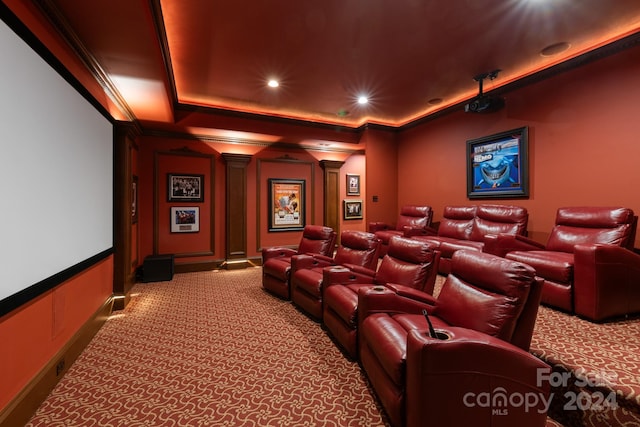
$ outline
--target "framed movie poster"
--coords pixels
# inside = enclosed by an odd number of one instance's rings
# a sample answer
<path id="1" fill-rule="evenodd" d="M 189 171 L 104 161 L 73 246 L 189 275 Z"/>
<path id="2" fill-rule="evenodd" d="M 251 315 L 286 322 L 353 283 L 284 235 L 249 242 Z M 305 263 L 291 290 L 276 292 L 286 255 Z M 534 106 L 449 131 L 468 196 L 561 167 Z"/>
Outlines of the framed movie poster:
<path id="1" fill-rule="evenodd" d="M 467 191 L 469 199 L 492 198 L 516 198 L 529 196 L 528 180 L 528 127 L 523 127 L 493 135 L 467 141 Z"/>
<path id="2" fill-rule="evenodd" d="M 347 186 L 347 190 L 346 194 L 349 196 L 353 195 L 358 196 L 360 195 L 360 175 L 354 174 L 346 174 Z"/>
<path id="3" fill-rule="evenodd" d="M 167 174 L 168 182 L 168 202 L 174 202 L 178 201 L 187 202 L 204 202 L 204 175 L 182 174 L 176 174 L 170 173 Z"/>
<path id="4" fill-rule="evenodd" d="M 275 179 L 268 179 L 269 199 L 269 231 L 281 231 L 302 230 L 305 225 L 305 180 Z"/>
<path id="5" fill-rule="evenodd" d="M 363 215 L 362 200 L 348 199 L 343 199 L 343 216 L 344 220 L 358 219 L 362 219 Z"/>
<path id="6" fill-rule="evenodd" d="M 171 233 L 191 233 L 199 231 L 199 207 L 170 207 L 170 221 Z"/>

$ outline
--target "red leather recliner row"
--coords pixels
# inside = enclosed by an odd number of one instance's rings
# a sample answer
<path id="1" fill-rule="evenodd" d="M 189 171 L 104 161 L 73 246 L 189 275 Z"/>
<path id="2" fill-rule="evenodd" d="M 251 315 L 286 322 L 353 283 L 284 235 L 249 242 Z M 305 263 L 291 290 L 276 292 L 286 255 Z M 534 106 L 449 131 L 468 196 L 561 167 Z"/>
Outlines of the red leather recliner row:
<path id="1" fill-rule="evenodd" d="M 554 226 L 545 246 L 523 236 L 501 234 L 486 236 L 484 251 L 530 265 L 536 270 L 536 274 L 544 280 L 542 303 L 575 314 L 592 321 L 600 321 L 640 312 L 640 256 L 633 251 L 636 233 L 637 217 L 631 209 L 618 207 L 566 207 L 558 209 Z"/>
<path id="2" fill-rule="evenodd" d="M 545 364 L 527 352 L 536 316 L 540 293 L 531 268 L 523 264 L 475 251 L 458 251 L 452 260 L 452 272 L 447 278 L 437 300 L 432 295 L 438 256 L 432 244 L 395 236 L 391 238 L 387 254 L 383 257 L 377 270 L 359 266 L 329 265 L 322 268 L 323 280 L 318 282 L 318 267 L 324 263 L 333 264 L 337 258 L 308 255 L 292 255 L 292 297 L 295 304 L 313 317 L 317 317 L 318 306 L 323 307 L 322 319 L 327 331 L 349 356 L 358 358 L 394 426 L 445 425 L 479 425 L 477 420 L 489 420 L 496 425 L 542 426 L 547 416 L 541 403 L 531 407 L 485 406 L 481 396 L 536 395 L 542 403 L 549 391 L 547 384 L 538 384 L 537 370 L 546 368 Z M 431 338 L 426 318 L 419 312 L 423 309 L 428 310 L 435 326 L 447 339 Z M 354 246 L 349 240 L 370 237 L 343 232 L 341 245 Z M 317 267 L 304 272 L 294 265 L 315 262 Z M 297 294 L 305 296 L 295 302 Z M 378 239 L 368 240 L 374 246 Z M 360 250 L 367 252 L 366 244 Z"/>
<path id="3" fill-rule="evenodd" d="M 362 287 L 359 291 L 358 314 L 358 338 L 360 363 L 394 426 L 508 426 L 531 427 L 546 425 L 546 408 L 544 404 L 550 393 L 549 384 L 539 380 L 541 372 L 548 372 L 549 366 L 528 352 L 540 298 L 541 282 L 535 278 L 535 271 L 528 265 L 475 251 L 461 250 L 453 255 L 451 269 L 437 299 L 422 292 L 389 284 L 382 288 Z M 432 337 L 423 309 L 429 314 L 436 337 Z M 530 398 L 531 407 L 518 404 L 520 398 Z"/>
<path id="4" fill-rule="evenodd" d="M 273 247 L 263 248 L 262 253 L 262 287 L 285 300 L 290 298 L 290 288 L 291 258 L 295 255 L 309 253 L 313 253 L 327 256 L 331 256 L 335 248 L 336 233 L 332 228 L 316 225 L 308 225 L 304 227 L 302 237 L 297 249 L 282 247 Z"/>
<path id="5" fill-rule="evenodd" d="M 527 236 L 528 212 L 525 208 L 518 206 L 487 204 L 480 205 L 458 206 L 445 206 L 443 213 L 443 217 L 439 224 L 437 230 L 429 227 L 422 229 L 407 229 L 404 235 L 418 240 L 422 240 L 434 243 L 441 254 L 439 269 L 439 274 L 449 274 L 452 255 L 458 250 L 464 249 L 482 251 L 485 244 L 485 236 L 496 234 L 510 234 Z"/>
<path id="6" fill-rule="evenodd" d="M 379 221 L 369 223 L 369 232 L 374 233 L 377 238 L 381 241 L 380 257 L 383 257 L 387 252 L 390 238 L 394 236 L 403 236 L 410 232 L 419 233 L 427 229 L 432 225 L 433 211 L 430 206 L 406 205 L 401 207 L 399 215 L 395 225 Z"/>
<path id="7" fill-rule="evenodd" d="M 304 254 L 293 256 L 291 263 L 291 299 L 294 304 L 316 320 L 322 320 L 324 287 L 323 283 L 325 267 L 340 266 L 351 269 L 362 269 L 366 271 L 376 271 L 381 243 L 373 234 L 361 231 L 346 230 L 341 233 L 340 243 L 333 258 L 318 254 Z"/>
<path id="8" fill-rule="evenodd" d="M 350 268 L 328 268 L 323 271 L 324 294 L 323 305 L 323 323 L 328 331 L 350 358 L 357 359 L 357 329 L 358 295 L 359 290 L 392 283 L 404 289 L 412 289 L 428 295 L 433 293 L 436 278 L 438 254 L 429 243 L 416 241 L 394 235 L 389 242 L 387 254 L 381 260 L 378 269 Z"/>

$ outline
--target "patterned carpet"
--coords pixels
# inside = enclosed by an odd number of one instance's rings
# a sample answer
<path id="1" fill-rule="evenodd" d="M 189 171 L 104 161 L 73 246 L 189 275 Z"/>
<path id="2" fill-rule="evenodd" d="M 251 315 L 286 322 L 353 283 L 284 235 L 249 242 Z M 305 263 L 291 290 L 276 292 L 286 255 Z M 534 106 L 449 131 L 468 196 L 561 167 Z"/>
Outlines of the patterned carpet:
<path id="1" fill-rule="evenodd" d="M 567 314 L 542 306 L 539 311 L 531 346 L 531 352 L 553 366 L 557 385 L 553 390 L 555 394 L 549 414 L 568 427 L 606 427 L 613 426 L 640 427 L 640 322 L 638 318 L 600 324 L 589 322 Z M 560 380 L 560 375 L 564 375 L 565 381 Z"/>
<path id="2" fill-rule="evenodd" d="M 114 313 L 34 415 L 27 426 L 127 426 L 383 426 L 387 424 L 357 363 L 348 361 L 319 326 L 296 310 L 291 304 L 267 294 L 260 286 L 261 268 L 238 270 L 177 274 L 171 282 L 136 284 L 132 291 L 134 298 L 124 311 Z"/>
<path id="3" fill-rule="evenodd" d="M 171 282 L 137 283 L 132 290 L 132 300 L 125 310 L 114 313 L 30 420 L 27 427 L 140 426 L 388 426 L 388 422 L 357 363 L 347 360 L 319 325 L 295 309 L 291 303 L 272 296 L 261 288 L 261 268 L 176 274 Z M 601 325 L 590 323 L 541 306 L 531 348 L 532 352 L 554 366 L 554 372 L 567 373 L 571 384 L 554 388 L 555 395 L 550 413 L 557 421 L 548 418 L 547 427 L 590 426 L 640 426 L 640 319 Z M 591 399 L 598 390 L 604 393 L 613 389 L 619 409 L 604 411 L 590 404 L 580 410 L 566 410 L 565 393 L 582 393 Z M 581 378 L 596 379 L 585 387 L 575 383 Z M 436 296 L 444 278 L 439 277 L 436 286 Z"/>

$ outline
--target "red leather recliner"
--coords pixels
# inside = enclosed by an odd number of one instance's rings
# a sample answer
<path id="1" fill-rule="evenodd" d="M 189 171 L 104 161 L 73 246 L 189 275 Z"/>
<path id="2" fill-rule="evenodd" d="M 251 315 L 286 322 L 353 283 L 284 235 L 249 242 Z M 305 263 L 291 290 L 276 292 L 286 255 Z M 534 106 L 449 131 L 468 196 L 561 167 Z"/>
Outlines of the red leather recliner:
<path id="1" fill-rule="evenodd" d="M 376 270 L 379 257 L 380 241 L 374 234 L 362 231 L 347 230 L 341 233 L 339 245 L 334 258 L 316 254 L 310 254 L 294 255 L 291 259 L 291 300 L 298 307 L 317 320 L 321 320 L 322 316 L 323 281 L 323 268 L 331 266 L 341 265 L 349 268 L 360 267 L 370 270 Z"/>
<path id="2" fill-rule="evenodd" d="M 640 256 L 632 251 L 636 233 L 637 218 L 631 209 L 618 207 L 565 207 L 558 209 L 555 223 L 546 245 L 520 236 L 508 236 L 504 235 L 488 236 L 485 251 L 534 266 L 538 276 L 544 279 L 542 303 L 572 313 L 593 321 L 600 321 L 623 315 L 640 312 Z"/>
<path id="3" fill-rule="evenodd" d="M 357 359 L 357 324 L 358 290 L 376 285 L 380 286 L 389 283 L 394 283 L 396 287 L 415 289 L 429 294 L 433 292 L 437 270 L 438 254 L 434 252 L 432 246 L 428 243 L 416 241 L 402 237 L 394 236 L 390 240 L 388 252 L 382 259 L 377 271 L 358 267 L 348 268 L 340 267 L 324 269 L 323 322 L 328 332 L 351 358 Z"/>
<path id="4" fill-rule="evenodd" d="M 455 426 L 480 425 L 529 427 L 546 425 L 546 411 L 541 399 L 531 409 L 509 403 L 511 395 L 548 397 L 550 385 L 538 382 L 538 369 L 549 368 L 546 364 L 528 352 L 540 298 L 541 282 L 535 278 L 535 271 L 527 265 L 477 251 L 461 250 L 453 255 L 451 269 L 437 298 L 417 291 L 387 285 L 382 291 L 370 287 L 359 290 L 359 320 L 358 331 L 360 363 L 394 426 Z M 439 338 L 431 338 L 427 321 L 422 313 L 423 308 L 427 310 Z M 480 397 L 486 398 L 483 406 Z M 488 407 L 487 398 L 493 403 Z"/>
<path id="5" fill-rule="evenodd" d="M 428 241 L 436 244 L 441 255 L 439 266 L 439 274 L 449 274 L 452 255 L 458 250 L 465 249 L 483 251 L 484 245 L 484 239 L 486 235 L 504 233 L 511 234 L 526 235 L 528 222 L 528 209 L 518 206 L 482 204 L 475 206 L 448 206 L 444 208 L 443 218 L 440 222 L 437 231 L 432 229 L 420 230 L 407 230 L 405 236 Z"/>
<path id="6" fill-rule="evenodd" d="M 297 254 L 314 253 L 329 256 L 333 253 L 335 244 L 336 234 L 334 230 L 329 227 L 314 225 L 306 225 L 303 230 L 303 234 L 297 250 L 284 247 L 276 247 L 264 248 L 262 251 L 262 284 L 263 288 L 285 299 L 290 299 L 290 281 L 291 257 Z"/>
<path id="7" fill-rule="evenodd" d="M 406 205 L 401 208 L 399 216 L 395 226 L 382 222 L 373 222 L 369 223 L 369 231 L 375 234 L 382 242 L 382 248 L 380 252 L 380 257 L 383 257 L 387 252 L 390 238 L 393 236 L 402 236 L 409 230 L 421 230 L 431 226 L 433 215 L 433 209 L 429 206 Z"/>

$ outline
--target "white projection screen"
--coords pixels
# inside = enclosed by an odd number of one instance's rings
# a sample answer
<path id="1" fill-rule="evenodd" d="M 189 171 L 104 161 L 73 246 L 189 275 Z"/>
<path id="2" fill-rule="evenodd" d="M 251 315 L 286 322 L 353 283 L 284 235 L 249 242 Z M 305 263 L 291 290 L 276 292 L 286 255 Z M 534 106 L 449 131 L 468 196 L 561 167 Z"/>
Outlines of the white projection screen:
<path id="1" fill-rule="evenodd" d="M 0 316 L 14 309 L 112 252 L 113 248 L 113 123 L 82 95 L 59 73 L 7 25 L 20 26 L 7 18 L 7 12 L 3 8 L 0 23 L 0 53 L 3 59 L 0 68 L 0 232 Z"/>

